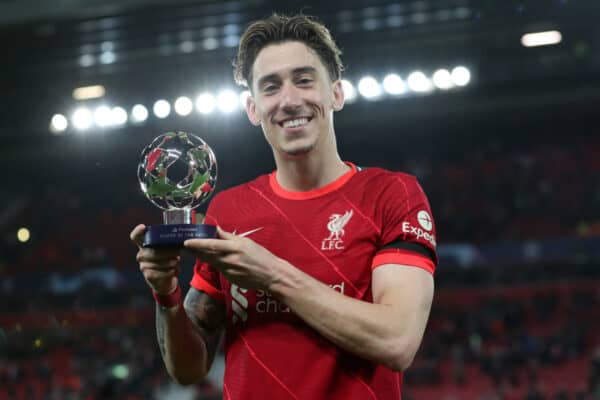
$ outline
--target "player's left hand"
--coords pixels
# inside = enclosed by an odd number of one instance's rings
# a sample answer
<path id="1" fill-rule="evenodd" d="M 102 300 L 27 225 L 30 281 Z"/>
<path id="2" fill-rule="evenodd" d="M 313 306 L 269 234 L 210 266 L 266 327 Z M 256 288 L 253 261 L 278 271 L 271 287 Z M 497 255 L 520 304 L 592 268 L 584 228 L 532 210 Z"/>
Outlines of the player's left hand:
<path id="1" fill-rule="evenodd" d="M 220 271 L 230 282 L 247 289 L 267 289 L 274 280 L 276 275 L 274 270 L 282 260 L 274 255 L 265 248 L 250 239 L 227 232 L 218 227 L 217 231 L 218 239 L 189 239 L 184 242 L 184 246 L 198 258 L 210 264 L 210 266 Z"/>

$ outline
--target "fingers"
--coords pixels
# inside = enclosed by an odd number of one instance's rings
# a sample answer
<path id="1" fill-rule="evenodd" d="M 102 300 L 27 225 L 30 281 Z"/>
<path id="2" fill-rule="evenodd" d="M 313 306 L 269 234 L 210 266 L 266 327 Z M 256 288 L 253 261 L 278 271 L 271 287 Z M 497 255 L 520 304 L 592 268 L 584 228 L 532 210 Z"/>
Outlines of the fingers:
<path id="1" fill-rule="evenodd" d="M 140 269 L 144 274 L 147 278 L 150 275 L 158 278 L 163 277 L 167 277 L 179 273 L 180 267 L 179 260 L 170 260 L 170 261 L 159 263 L 144 262 L 140 263 Z"/>
<path id="2" fill-rule="evenodd" d="M 220 246 L 216 242 L 220 239 L 189 239 L 184 242 L 184 247 L 190 250 L 196 251 L 211 252 L 213 253 L 219 251 Z"/>
<path id="3" fill-rule="evenodd" d="M 170 293 L 177 284 L 180 271 L 180 248 L 176 247 L 148 248 L 143 247 L 143 239 L 146 228 L 144 224 L 139 224 L 130 232 L 130 238 L 138 247 L 136 258 L 139 264 L 139 268 L 150 287 L 159 293 Z"/>
<path id="4" fill-rule="evenodd" d="M 178 280 L 178 276 L 180 272 L 180 267 L 177 265 L 167 268 L 163 265 L 157 266 L 155 269 L 151 264 L 144 263 L 140 264 L 140 268 L 146 281 L 147 281 L 151 288 L 160 293 L 170 293 L 173 289 Z"/>
<path id="5" fill-rule="evenodd" d="M 146 227 L 144 224 L 139 224 L 131 231 L 130 236 L 130 240 L 135 243 L 139 247 L 141 247 L 143 243 L 143 238 Z"/>
<path id="6" fill-rule="evenodd" d="M 153 249 L 141 249 L 138 253 L 139 268 L 148 284 L 156 291 L 160 293 L 168 293 L 173 289 L 173 285 L 176 284 L 177 278 L 180 272 L 180 258 L 178 255 L 174 256 L 171 254 L 159 252 L 153 255 Z"/>
<path id="7" fill-rule="evenodd" d="M 189 239 L 184 242 L 184 246 L 190 250 L 208 252 L 206 253 L 227 252 L 235 251 L 239 250 L 240 242 L 241 237 L 225 231 L 221 228 L 217 226 L 217 239 Z"/>
<path id="8" fill-rule="evenodd" d="M 180 257 L 179 252 L 181 251 L 177 248 L 140 248 L 136 256 L 136 260 L 139 262 L 145 262 L 143 261 L 154 262 L 159 263 L 171 259 L 179 259 Z"/>
<path id="9" fill-rule="evenodd" d="M 229 232 L 227 232 L 224 230 L 219 226 L 217 226 L 217 237 L 223 239 L 234 239 L 239 236 Z"/>

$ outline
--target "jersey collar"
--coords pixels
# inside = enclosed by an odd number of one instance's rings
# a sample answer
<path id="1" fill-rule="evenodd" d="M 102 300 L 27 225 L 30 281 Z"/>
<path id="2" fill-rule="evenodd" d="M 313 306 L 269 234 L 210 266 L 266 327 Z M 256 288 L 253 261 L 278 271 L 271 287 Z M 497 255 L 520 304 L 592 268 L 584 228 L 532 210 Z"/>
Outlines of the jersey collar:
<path id="1" fill-rule="evenodd" d="M 351 167 L 351 170 L 345 173 L 334 181 L 322 187 L 308 191 L 290 191 L 280 186 L 276 178 L 276 170 L 269 175 L 269 181 L 271 189 L 273 190 L 275 194 L 283 198 L 293 200 L 305 200 L 315 198 L 332 192 L 340 188 L 352 178 L 357 172 L 357 166 L 350 162 L 343 162 L 347 165 Z"/>

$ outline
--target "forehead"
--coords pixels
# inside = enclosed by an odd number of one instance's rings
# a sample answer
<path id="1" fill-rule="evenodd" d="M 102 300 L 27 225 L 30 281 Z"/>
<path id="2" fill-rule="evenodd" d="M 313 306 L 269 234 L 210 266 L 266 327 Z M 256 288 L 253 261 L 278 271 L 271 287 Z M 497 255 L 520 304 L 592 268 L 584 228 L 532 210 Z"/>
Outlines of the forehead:
<path id="1" fill-rule="evenodd" d="M 326 73 L 325 67 L 316 52 L 301 42 L 291 41 L 265 46 L 258 54 L 253 65 L 253 80 L 257 81 L 263 76 L 275 74 L 278 75 L 283 75 L 299 67 L 311 66 L 321 73 Z"/>

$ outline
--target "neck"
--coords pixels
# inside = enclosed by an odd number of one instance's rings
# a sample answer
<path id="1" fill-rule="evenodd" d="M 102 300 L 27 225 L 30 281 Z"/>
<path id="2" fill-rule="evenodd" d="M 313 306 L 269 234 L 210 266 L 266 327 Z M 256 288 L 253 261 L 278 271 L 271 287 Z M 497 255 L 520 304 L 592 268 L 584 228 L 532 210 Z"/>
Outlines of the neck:
<path id="1" fill-rule="evenodd" d="M 291 191 L 307 191 L 320 188 L 334 181 L 350 170 L 349 166 L 343 163 L 337 151 L 329 156 L 323 157 L 313 153 L 296 157 L 276 156 L 277 173 L 276 176 L 278 183 L 285 189 Z"/>

